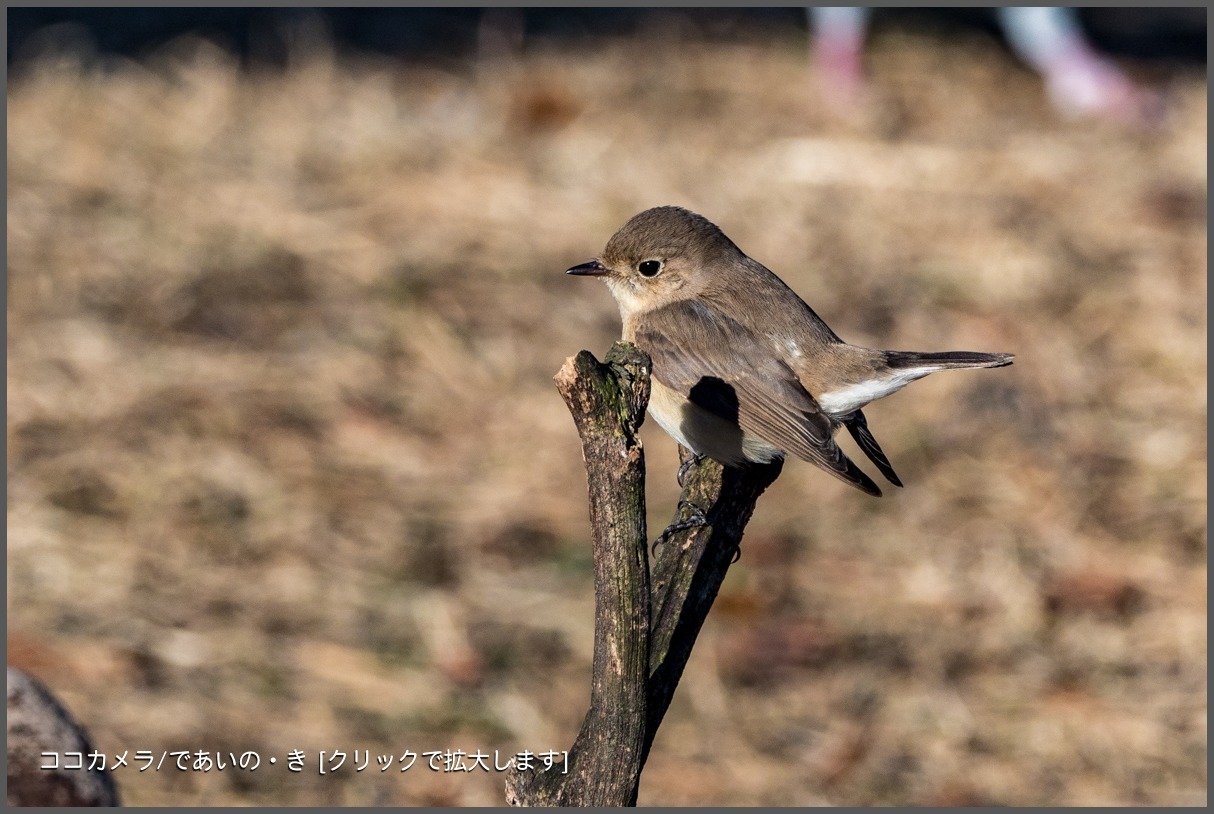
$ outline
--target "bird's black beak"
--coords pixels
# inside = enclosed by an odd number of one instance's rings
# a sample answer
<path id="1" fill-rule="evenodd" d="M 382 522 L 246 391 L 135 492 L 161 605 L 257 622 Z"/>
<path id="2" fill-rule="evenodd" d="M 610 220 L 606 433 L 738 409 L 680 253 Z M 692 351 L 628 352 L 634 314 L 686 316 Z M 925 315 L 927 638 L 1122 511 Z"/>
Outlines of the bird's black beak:
<path id="1" fill-rule="evenodd" d="M 595 259 L 573 267 L 566 270 L 566 274 L 582 276 L 601 276 L 609 273 L 609 269 L 602 264 L 599 260 Z"/>

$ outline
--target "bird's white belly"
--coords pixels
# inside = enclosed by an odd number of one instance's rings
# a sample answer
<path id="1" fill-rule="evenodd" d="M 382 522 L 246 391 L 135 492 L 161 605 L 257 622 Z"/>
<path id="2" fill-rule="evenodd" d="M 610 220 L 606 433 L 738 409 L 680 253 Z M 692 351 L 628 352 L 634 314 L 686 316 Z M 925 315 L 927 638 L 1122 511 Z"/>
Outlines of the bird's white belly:
<path id="1" fill-rule="evenodd" d="M 663 429 L 680 444 L 699 455 L 706 456 L 726 465 L 739 466 L 748 462 L 766 463 L 784 455 L 783 451 L 758 437 L 744 432 L 738 425 L 720 417 L 691 402 L 676 391 L 663 385 L 655 379 L 652 386 L 648 412 Z"/>
<path id="2" fill-rule="evenodd" d="M 901 389 L 910 383 L 940 369 L 939 366 L 902 369 L 888 374 L 886 378 L 872 379 L 814 395 L 816 400 L 823 411 L 834 418 L 845 416 L 875 400 L 889 395 Z"/>

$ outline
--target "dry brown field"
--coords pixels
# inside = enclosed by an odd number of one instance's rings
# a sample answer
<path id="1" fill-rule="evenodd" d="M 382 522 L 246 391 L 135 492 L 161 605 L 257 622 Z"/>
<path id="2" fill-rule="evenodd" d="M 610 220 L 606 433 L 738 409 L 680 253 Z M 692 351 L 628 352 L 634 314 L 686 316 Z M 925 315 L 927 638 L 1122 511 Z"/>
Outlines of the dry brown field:
<path id="1" fill-rule="evenodd" d="M 215 45 L 181 40 L 144 62 L 47 57 L 11 80 L 8 96 L 8 658 L 46 680 L 91 730 L 100 751 L 259 752 L 257 772 L 118 769 L 116 778 L 128 804 L 496 805 L 504 801 L 499 773 L 378 770 L 376 756 L 445 749 L 504 754 L 568 749 L 588 702 L 593 603 L 584 476 L 576 432 L 550 376 L 582 347 L 602 356 L 620 329 L 607 289 L 560 272 L 595 255 L 624 219 L 649 206 L 676 203 L 702 213 L 789 283 L 848 341 L 893 349 L 1013 351 L 1014 367 L 936 375 L 868 408 L 869 421 L 907 486 L 876 500 L 793 461 L 759 505 L 642 777 L 641 805 L 1206 804 L 1206 81 L 1203 70 L 1157 71 L 1170 114 L 1153 129 L 1061 119 L 1048 108 L 1039 80 L 990 40 L 886 32 L 867 51 L 872 96 L 849 118 L 818 102 L 803 38 L 707 43 L 665 28 L 627 41 L 543 42 L 455 67 L 342 56 L 301 44 L 284 72 L 246 71 Z M 677 502 L 675 443 L 646 423 L 651 529 L 665 525 Z M 345 767 L 320 775 L 319 751 L 348 753 Z M 283 765 L 295 748 L 309 757 L 299 774 Z M 367 770 L 354 772 L 354 749 L 372 756 Z"/>

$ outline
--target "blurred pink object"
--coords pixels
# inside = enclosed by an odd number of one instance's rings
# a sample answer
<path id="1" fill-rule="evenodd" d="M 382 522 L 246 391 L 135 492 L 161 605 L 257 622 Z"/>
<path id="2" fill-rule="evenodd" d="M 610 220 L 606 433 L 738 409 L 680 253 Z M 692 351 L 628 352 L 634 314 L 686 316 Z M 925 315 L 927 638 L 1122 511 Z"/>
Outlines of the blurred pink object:
<path id="1" fill-rule="evenodd" d="M 1065 117 L 1072 118 L 1090 114 L 1105 115 L 1124 120 L 1137 118 L 1145 114 L 1150 94 L 1141 90 L 1108 59 L 1098 53 L 1088 42 L 1082 31 L 1076 11 L 1072 8 L 1046 7 L 1014 7 L 997 9 L 998 18 L 1011 48 L 1044 77 L 1048 96 L 1055 109 Z"/>
<path id="2" fill-rule="evenodd" d="M 868 9 L 861 7 L 822 7 L 808 9 L 814 35 L 813 56 L 825 101 L 835 107 L 846 108 L 855 106 L 860 100 L 864 84 L 861 63 L 861 58 L 867 25 Z"/>
<path id="3" fill-rule="evenodd" d="M 996 8 L 997 18 L 1011 47 L 1017 55 L 1043 76 L 1048 97 L 1054 109 L 1068 119 L 1088 115 L 1101 115 L 1120 120 L 1147 120 L 1156 112 L 1157 98 L 1150 92 L 1139 88 L 1110 60 L 1099 53 L 1085 38 L 1075 9 L 1056 7 Z M 869 14 L 867 7 L 821 7 L 807 9 L 813 31 L 814 62 L 826 102 L 845 107 L 854 105 L 862 95 L 864 82 L 861 65 L 861 56 Z"/>

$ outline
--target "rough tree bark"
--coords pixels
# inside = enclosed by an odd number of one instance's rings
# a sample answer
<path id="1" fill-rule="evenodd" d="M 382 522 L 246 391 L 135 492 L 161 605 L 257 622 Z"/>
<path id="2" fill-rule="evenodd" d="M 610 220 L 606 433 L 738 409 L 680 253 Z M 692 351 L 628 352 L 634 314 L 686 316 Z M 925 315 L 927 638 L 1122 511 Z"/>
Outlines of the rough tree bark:
<path id="1" fill-rule="evenodd" d="M 51 806 L 56 807 L 119 806 L 121 800 L 110 771 L 93 768 L 69 768 L 68 753 L 88 756 L 95 751 L 90 735 L 45 685 L 22 670 L 9 666 L 7 670 L 7 804 L 14 807 Z M 53 760 L 43 753 L 55 753 Z M 86 758 L 85 767 L 92 762 Z M 48 764 L 58 768 L 47 769 Z"/>
<path id="2" fill-rule="evenodd" d="M 656 551 L 651 589 L 645 514 L 643 450 L 637 436 L 650 395 L 650 359 L 632 344 L 618 341 L 601 364 L 587 350 L 568 360 L 554 379 L 571 412 L 581 438 L 587 472 L 593 542 L 596 604 L 591 706 L 569 753 L 568 773 L 562 765 L 540 773 L 514 771 L 507 777 L 506 796 L 511 805 L 634 806 L 641 772 L 699 632 L 735 554 L 758 497 L 779 475 L 781 464 L 730 470 L 708 459 L 691 465 L 684 478 L 680 510 Z M 703 512 L 703 524 L 686 523 L 694 507 Z"/>

